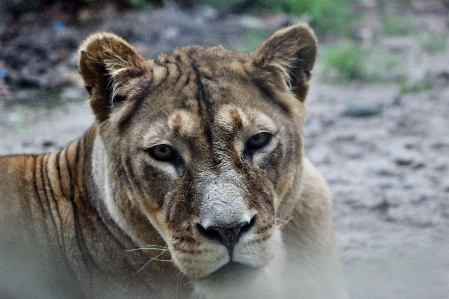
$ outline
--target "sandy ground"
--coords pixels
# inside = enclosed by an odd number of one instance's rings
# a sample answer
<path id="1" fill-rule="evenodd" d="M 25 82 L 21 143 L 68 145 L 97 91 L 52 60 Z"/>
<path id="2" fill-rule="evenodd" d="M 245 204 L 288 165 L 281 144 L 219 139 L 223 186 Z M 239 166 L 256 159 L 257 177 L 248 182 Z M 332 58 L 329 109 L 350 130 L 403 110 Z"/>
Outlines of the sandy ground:
<path id="1" fill-rule="evenodd" d="M 379 42 L 379 47 L 397 49 L 399 43 L 405 60 L 402 65 L 414 80 L 427 80 L 428 86 L 417 92 L 403 92 L 398 84 L 389 82 L 377 83 L 352 82 L 335 85 L 323 80 L 322 65 L 318 64 L 307 103 L 309 113 L 305 131 L 306 154 L 326 178 L 334 194 L 335 223 L 347 285 L 353 298 L 386 299 L 392 298 L 405 299 L 424 298 L 449 299 L 449 54 L 448 50 L 430 56 L 418 49 L 412 39 L 399 40 L 384 39 Z M 75 78 L 72 86 L 65 89 L 60 97 L 70 99 L 61 104 L 50 104 L 35 106 L 10 104 L 0 107 L 0 154 L 24 153 L 37 153 L 51 150 L 65 145 L 78 137 L 89 127 L 93 120 L 87 101 L 87 95 L 79 86 L 79 79 Z M 139 43 L 136 45 L 147 52 L 158 51 Z M 360 111 L 374 111 L 371 116 L 360 115 Z"/>

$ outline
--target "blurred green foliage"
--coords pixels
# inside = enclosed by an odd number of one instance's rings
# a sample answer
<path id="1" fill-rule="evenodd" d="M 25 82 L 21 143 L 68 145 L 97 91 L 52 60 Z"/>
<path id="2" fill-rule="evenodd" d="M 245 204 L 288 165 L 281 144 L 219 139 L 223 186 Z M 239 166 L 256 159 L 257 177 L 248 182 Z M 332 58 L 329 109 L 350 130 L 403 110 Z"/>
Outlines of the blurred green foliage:
<path id="1" fill-rule="evenodd" d="M 149 9 L 153 7 L 154 5 L 153 1 L 143 0 L 127 0 L 127 5 L 132 8 L 135 9 Z"/>
<path id="2" fill-rule="evenodd" d="M 323 52 L 322 58 L 324 63 L 324 76 L 338 82 L 357 79 L 362 80 L 372 79 L 373 76 L 369 75 L 365 65 L 364 56 L 362 52 L 356 44 L 350 40 L 346 40 L 341 44 L 333 46 L 328 46 Z"/>
<path id="3" fill-rule="evenodd" d="M 382 27 L 383 33 L 387 34 L 388 35 L 405 35 L 409 33 L 413 30 L 413 21 L 409 18 L 396 14 L 383 14 L 381 17 Z"/>
<path id="4" fill-rule="evenodd" d="M 256 29 L 252 29 L 247 32 L 244 37 L 244 41 L 243 45 L 240 49 L 236 49 L 246 52 L 253 51 L 262 44 L 265 39 L 269 37 L 270 34 L 268 33 L 264 30 Z"/>
<path id="5" fill-rule="evenodd" d="M 345 35 L 349 33 L 351 24 L 356 18 L 356 15 L 351 5 L 353 1 L 347 0 L 284 0 L 282 1 L 277 1 L 277 5 L 281 7 L 283 11 L 299 16 L 304 16 L 319 34 L 332 34 Z M 275 2 L 271 0 L 265 0 L 268 1 Z"/>
<path id="6" fill-rule="evenodd" d="M 436 54 L 444 51 L 447 47 L 448 42 L 448 38 L 449 37 L 435 34 L 428 34 L 423 36 L 419 37 L 419 42 L 426 52 L 432 54 Z"/>
<path id="7" fill-rule="evenodd" d="M 411 82 L 409 78 L 405 75 L 401 75 L 396 78 L 396 82 L 398 83 L 401 93 L 417 93 L 425 91 L 430 89 L 432 85 L 432 81 L 428 79 L 416 82 Z M 430 78 L 430 76 L 426 76 L 426 78 Z"/>
<path id="8" fill-rule="evenodd" d="M 376 2 L 378 6 L 381 11 L 395 10 L 399 10 L 403 7 L 409 5 L 414 1 L 412 0 L 376 0 Z"/>

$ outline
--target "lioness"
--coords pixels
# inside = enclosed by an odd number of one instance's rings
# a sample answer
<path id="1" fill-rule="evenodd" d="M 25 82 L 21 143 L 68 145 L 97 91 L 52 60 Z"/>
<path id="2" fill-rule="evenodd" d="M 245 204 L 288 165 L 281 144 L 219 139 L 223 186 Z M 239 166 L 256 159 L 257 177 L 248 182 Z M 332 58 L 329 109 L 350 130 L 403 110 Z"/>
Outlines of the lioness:
<path id="1" fill-rule="evenodd" d="M 325 181 L 304 156 L 302 135 L 306 111 L 304 106 L 310 76 L 317 54 L 317 42 L 312 30 L 305 23 L 278 30 L 253 53 L 240 53 L 217 47 L 207 48 L 188 46 L 153 60 L 145 60 L 124 40 L 110 32 L 91 35 L 82 45 L 79 52 L 79 70 L 90 96 L 90 104 L 97 120 L 82 138 L 51 154 L 7 156 L 0 159 L 0 199 L 3 257 L 14 258 L 16 253 L 26 257 L 22 272 L 29 268 L 42 275 L 49 294 L 73 297 L 110 298 L 345 298 L 333 225 L 331 195 Z"/>

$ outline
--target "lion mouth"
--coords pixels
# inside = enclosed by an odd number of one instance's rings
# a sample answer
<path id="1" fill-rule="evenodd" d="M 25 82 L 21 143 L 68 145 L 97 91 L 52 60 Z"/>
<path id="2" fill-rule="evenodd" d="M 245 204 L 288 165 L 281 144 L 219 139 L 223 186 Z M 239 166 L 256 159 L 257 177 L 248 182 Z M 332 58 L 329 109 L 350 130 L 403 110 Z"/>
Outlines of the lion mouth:
<path id="1" fill-rule="evenodd" d="M 208 280 L 214 280 L 226 278 L 232 278 L 237 276 L 246 275 L 257 271 L 258 269 L 259 268 L 249 266 L 238 262 L 233 262 L 231 261 L 205 277 L 203 277 L 203 279 Z"/>

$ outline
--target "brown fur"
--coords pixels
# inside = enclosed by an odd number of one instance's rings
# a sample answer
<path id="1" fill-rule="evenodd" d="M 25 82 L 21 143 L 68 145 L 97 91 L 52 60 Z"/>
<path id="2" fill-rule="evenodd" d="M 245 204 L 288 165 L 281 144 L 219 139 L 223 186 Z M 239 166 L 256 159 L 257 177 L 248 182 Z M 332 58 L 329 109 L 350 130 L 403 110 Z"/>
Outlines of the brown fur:
<path id="1" fill-rule="evenodd" d="M 0 202 L 2 225 L 13 225 L 17 240 L 36 247 L 43 260 L 53 260 L 54 267 L 63 273 L 60 284 L 80 284 L 85 297 L 108 298 L 167 298 L 195 296 L 207 298 L 259 298 L 263 297 L 302 298 L 345 298 L 339 275 L 338 253 L 333 229 L 331 197 L 325 182 L 303 155 L 302 129 L 305 117 L 304 103 L 309 85 L 308 81 L 317 53 L 316 37 L 307 25 L 300 24 L 277 31 L 253 53 L 240 53 L 217 47 L 205 49 L 194 45 L 146 62 L 126 41 L 110 33 L 97 34 L 88 38 L 80 48 L 79 69 L 90 95 L 90 103 L 97 121 L 83 138 L 54 153 L 37 156 L 11 156 L 0 159 Z M 231 260 L 246 265 L 245 270 L 222 274 L 217 270 Z M 268 141 L 259 149 L 256 142 L 267 135 Z M 235 232 L 237 240 L 227 236 L 230 231 Z M 165 152 L 170 159 L 159 161 Z M 278 226 L 288 219 L 281 231 Z"/>

